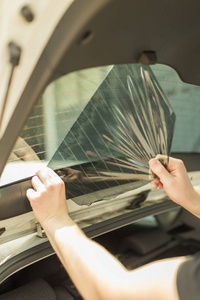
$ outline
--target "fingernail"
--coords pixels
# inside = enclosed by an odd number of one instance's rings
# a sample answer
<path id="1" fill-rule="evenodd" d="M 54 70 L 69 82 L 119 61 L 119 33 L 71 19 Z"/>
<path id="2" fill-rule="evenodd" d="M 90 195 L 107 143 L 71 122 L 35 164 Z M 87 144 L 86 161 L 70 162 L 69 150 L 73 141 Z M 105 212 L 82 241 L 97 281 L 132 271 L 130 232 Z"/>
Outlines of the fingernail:
<path id="1" fill-rule="evenodd" d="M 152 187 L 153 189 L 157 189 L 157 185 L 153 182 L 151 182 Z"/>

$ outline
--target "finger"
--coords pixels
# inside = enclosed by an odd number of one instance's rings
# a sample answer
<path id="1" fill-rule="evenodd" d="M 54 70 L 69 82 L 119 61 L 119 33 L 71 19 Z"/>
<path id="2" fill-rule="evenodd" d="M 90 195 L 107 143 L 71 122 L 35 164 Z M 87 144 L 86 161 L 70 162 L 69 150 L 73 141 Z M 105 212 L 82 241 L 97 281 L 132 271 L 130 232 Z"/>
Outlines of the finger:
<path id="1" fill-rule="evenodd" d="M 59 176 L 51 169 L 47 167 L 45 167 L 36 172 L 36 174 L 40 180 L 44 185 L 51 184 L 56 182 L 60 182 L 61 180 Z"/>
<path id="2" fill-rule="evenodd" d="M 151 169 L 160 179 L 163 183 L 172 178 L 171 177 L 171 176 L 164 166 L 157 160 L 156 159 L 152 159 L 149 161 L 149 165 Z"/>
<path id="3" fill-rule="evenodd" d="M 30 188 L 30 190 L 29 188 L 26 192 L 26 195 L 30 202 L 34 199 L 36 195 L 36 191 L 34 191 L 34 190 Z"/>
<path id="4" fill-rule="evenodd" d="M 152 186 L 153 189 L 157 189 L 158 185 L 153 181 L 151 182 Z"/>
<path id="5" fill-rule="evenodd" d="M 40 191 L 44 189 L 44 185 L 43 184 L 39 178 L 38 176 L 33 176 L 32 179 L 32 184 L 35 191 L 39 191 L 40 189 Z"/>
<path id="6" fill-rule="evenodd" d="M 182 160 L 178 159 L 176 159 L 171 157 L 170 156 L 168 165 L 167 167 L 167 171 L 168 169 L 171 173 L 173 171 L 181 168 L 182 170 L 185 169 L 186 171 L 184 164 Z"/>
<path id="7" fill-rule="evenodd" d="M 160 182 L 160 180 L 157 176 L 154 180 L 154 182 L 158 185 Z"/>

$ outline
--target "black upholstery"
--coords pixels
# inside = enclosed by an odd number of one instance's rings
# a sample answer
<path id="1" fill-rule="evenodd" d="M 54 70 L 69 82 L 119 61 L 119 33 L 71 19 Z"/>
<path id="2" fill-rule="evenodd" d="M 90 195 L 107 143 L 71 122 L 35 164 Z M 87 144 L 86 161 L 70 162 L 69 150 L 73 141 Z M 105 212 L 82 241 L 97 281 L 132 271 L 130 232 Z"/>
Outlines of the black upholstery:
<path id="1" fill-rule="evenodd" d="M 6 293 L 0 296 L 0 300 L 49 300 L 55 300 L 57 299 L 54 291 L 47 282 L 42 279 L 38 279 L 16 289 Z"/>

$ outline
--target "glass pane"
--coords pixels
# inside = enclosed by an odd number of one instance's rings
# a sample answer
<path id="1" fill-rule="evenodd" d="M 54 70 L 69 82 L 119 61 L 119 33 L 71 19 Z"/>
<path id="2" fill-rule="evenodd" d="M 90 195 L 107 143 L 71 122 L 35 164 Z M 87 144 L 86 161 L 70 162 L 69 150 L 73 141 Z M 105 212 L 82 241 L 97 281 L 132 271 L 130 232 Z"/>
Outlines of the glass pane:
<path id="1" fill-rule="evenodd" d="M 114 149 L 109 141 L 105 136 L 110 137 L 107 132 L 101 131 L 105 123 L 109 124 L 110 131 L 116 140 L 116 126 L 114 114 L 117 116 L 120 111 L 124 117 L 125 106 L 120 102 L 126 103 L 126 107 L 130 107 L 130 111 L 134 116 L 135 109 L 132 104 L 126 102 L 136 90 L 139 95 L 144 92 L 144 85 L 138 80 L 133 79 L 136 73 L 137 66 L 131 65 L 123 65 L 119 66 L 111 66 L 101 67 L 79 71 L 62 77 L 53 82 L 48 86 L 43 94 L 34 108 L 13 150 L 0 181 L 0 186 L 32 176 L 38 168 L 49 163 L 54 168 L 60 167 L 75 168 L 79 165 L 78 161 L 73 158 L 70 165 L 69 155 L 67 164 L 65 159 L 57 159 L 60 147 L 64 140 L 69 139 L 70 130 L 82 119 L 85 113 L 91 116 L 91 112 L 86 109 L 96 101 L 95 108 L 103 104 L 102 96 L 107 97 L 105 101 L 109 110 L 103 113 L 105 120 L 101 124 L 100 119 L 93 119 L 93 123 L 97 127 L 102 124 L 102 128 L 98 128 L 102 134 L 104 134 L 102 146 L 106 144 L 110 151 L 117 153 L 118 161 L 121 154 L 119 154 L 119 147 Z M 163 96 L 164 100 L 166 95 L 172 107 L 176 114 L 176 123 L 172 147 L 172 152 L 200 152 L 200 136 L 199 132 L 200 124 L 200 87 L 186 84 L 182 82 L 177 74 L 172 68 L 162 65 L 156 65 L 146 69 L 150 75 L 156 77 L 158 83 L 154 84 Z M 93 164 L 97 164 L 97 156 L 94 147 L 89 146 L 87 154 Z M 113 108 L 109 107 L 110 103 L 119 105 L 120 109 L 118 113 Z M 169 152 L 172 136 L 167 134 L 168 142 L 167 154 Z M 148 130 L 145 130 L 145 134 L 146 146 L 144 147 L 146 152 L 149 144 L 147 141 Z M 106 155 L 107 162 L 110 157 L 105 151 L 100 153 L 100 162 L 102 159 L 102 155 Z M 143 168 L 143 175 L 148 175 L 145 171 L 145 163 L 136 165 Z M 111 161 L 104 171 L 104 177 L 108 172 L 107 167 L 111 168 Z M 155 117 L 151 125 L 151 130 L 157 122 Z M 88 164 L 88 159 L 82 157 L 83 163 Z M 123 181 L 120 181 L 120 188 L 124 189 Z M 129 74 L 131 80 L 127 80 L 125 74 Z M 97 103 L 97 95 L 99 95 L 101 102 Z M 112 187 L 111 180 L 105 184 Z M 136 104 L 135 98 L 135 107 L 142 103 L 141 101 Z M 110 98 L 116 98 L 116 104 Z M 83 130 L 78 133 L 83 137 Z M 95 129 L 91 126 L 90 132 L 94 131 Z M 85 125 L 81 124 L 82 127 L 89 123 L 88 119 Z M 159 86 L 159 84 L 164 92 L 164 95 Z M 100 183 L 95 183 L 95 186 L 100 185 Z M 110 116 L 113 109 L 113 117 Z M 171 132 L 170 128 L 166 129 Z M 146 111 L 144 104 L 142 105 Z M 131 163 L 133 165 L 133 157 Z M 82 172 L 82 168 L 78 171 Z M 140 77 L 145 75 L 140 74 Z M 144 126 L 144 119 L 142 122 Z"/>
<path id="2" fill-rule="evenodd" d="M 176 123 L 174 136 L 172 146 L 171 152 L 190 153 L 200 153 L 200 87 L 188 84 L 182 82 L 175 70 L 167 66 L 161 65 L 156 65 L 151 67 L 154 73 L 166 95 L 172 107 L 176 114 Z"/>
<path id="3" fill-rule="evenodd" d="M 4 185 L 13 182 L 32 176 L 41 166 L 46 165 L 53 155 L 67 133 L 83 109 L 108 73 L 112 66 L 107 66 L 75 72 L 62 77 L 53 82 L 47 87 L 35 106 L 34 107 L 10 156 L 8 162 L 0 179 L 0 185 Z M 32 155 L 34 152 L 35 156 Z"/>

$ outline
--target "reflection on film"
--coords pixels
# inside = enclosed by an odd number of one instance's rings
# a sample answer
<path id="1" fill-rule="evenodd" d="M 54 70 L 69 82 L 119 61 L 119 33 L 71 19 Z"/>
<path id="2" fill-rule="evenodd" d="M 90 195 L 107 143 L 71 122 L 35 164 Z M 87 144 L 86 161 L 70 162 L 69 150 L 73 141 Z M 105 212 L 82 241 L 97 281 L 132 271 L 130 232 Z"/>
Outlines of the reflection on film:
<path id="1" fill-rule="evenodd" d="M 148 163 L 151 158 L 155 157 L 159 154 L 169 156 L 172 140 L 175 122 L 175 114 L 157 81 L 150 67 L 138 65 L 121 65 L 113 67 L 98 88 L 66 136 L 49 163 L 49 167 L 56 169 L 62 168 L 58 172 L 67 185 L 68 197 L 73 198 L 90 193 L 101 192 L 100 198 L 104 199 L 108 197 L 108 191 L 112 190 L 113 195 L 133 189 L 143 185 L 150 180 Z M 89 204 L 85 198 L 85 204 Z"/>

